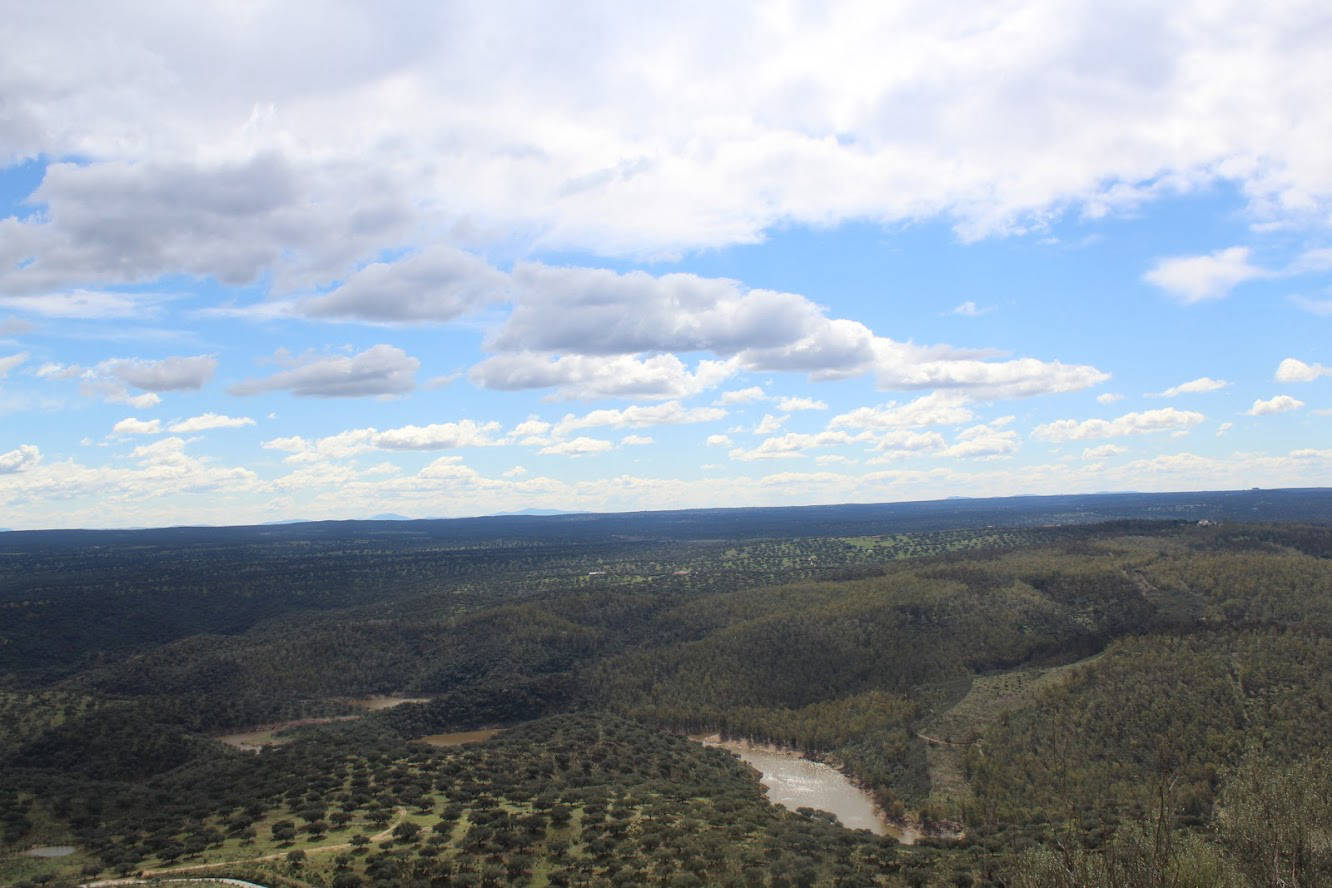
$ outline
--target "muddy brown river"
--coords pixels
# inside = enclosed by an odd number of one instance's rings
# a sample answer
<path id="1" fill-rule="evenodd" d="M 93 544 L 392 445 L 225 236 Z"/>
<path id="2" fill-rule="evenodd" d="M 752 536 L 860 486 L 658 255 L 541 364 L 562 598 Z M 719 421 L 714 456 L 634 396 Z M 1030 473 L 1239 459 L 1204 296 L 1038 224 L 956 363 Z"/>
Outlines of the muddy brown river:
<path id="1" fill-rule="evenodd" d="M 733 740 L 722 741 L 716 734 L 691 737 L 696 741 L 730 750 L 761 773 L 760 781 L 769 800 L 791 810 L 806 807 L 834 814 L 845 827 L 852 829 L 867 829 L 878 835 L 892 835 L 907 844 L 915 838 L 911 830 L 904 831 L 888 822 L 880 815 L 868 793 L 857 787 L 843 774 L 831 766 L 804 758 L 799 751 Z"/>

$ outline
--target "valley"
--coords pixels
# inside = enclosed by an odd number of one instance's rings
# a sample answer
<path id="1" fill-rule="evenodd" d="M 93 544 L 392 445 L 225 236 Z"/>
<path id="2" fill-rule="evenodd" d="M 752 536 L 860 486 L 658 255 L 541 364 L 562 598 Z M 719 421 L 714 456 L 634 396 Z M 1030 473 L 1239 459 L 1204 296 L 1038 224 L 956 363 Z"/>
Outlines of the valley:
<path id="1" fill-rule="evenodd" d="M 113 879 L 219 877 L 269 886 L 486 885 L 1260 885 L 1273 872 L 1311 886 L 1332 875 L 1332 531 L 1323 520 L 1332 496 L 1297 493 L 1287 523 L 1158 518 L 1172 501 L 1134 503 L 1154 516 L 1105 516 L 1107 504 L 1091 497 L 1078 523 L 1050 522 L 1050 512 L 965 505 L 964 527 L 897 528 L 861 507 L 807 512 L 799 534 L 767 537 L 781 516 L 734 516 L 728 537 L 714 514 L 700 517 L 696 539 L 654 514 L 593 532 L 586 516 L 402 528 L 390 536 L 359 525 L 119 533 L 95 545 L 85 537 L 0 534 L 4 558 L 0 758 L 0 882 L 63 887 Z"/>

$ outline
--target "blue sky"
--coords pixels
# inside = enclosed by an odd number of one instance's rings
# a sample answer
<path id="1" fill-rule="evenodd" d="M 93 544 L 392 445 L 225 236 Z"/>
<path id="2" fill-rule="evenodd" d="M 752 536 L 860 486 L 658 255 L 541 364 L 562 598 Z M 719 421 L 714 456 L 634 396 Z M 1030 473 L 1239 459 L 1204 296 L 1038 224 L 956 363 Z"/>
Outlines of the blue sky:
<path id="1" fill-rule="evenodd" d="M 945 13 L 927 4 L 762 4 L 656 12 L 582 3 L 557 16 L 541 4 L 438 8 L 433 4 L 199 4 L 187 17 L 142 4 L 88 4 L 78 17 L 26 8 L 0 26 L 0 122 L 0 526 L 9 528 L 254 522 L 298 518 L 462 516 L 532 508 L 603 510 L 904 500 L 960 496 L 1332 484 L 1332 112 L 1322 100 L 1332 19 L 1315 5 L 1266 10 L 1182 4 L 1168 13 L 1024 2 Z"/>

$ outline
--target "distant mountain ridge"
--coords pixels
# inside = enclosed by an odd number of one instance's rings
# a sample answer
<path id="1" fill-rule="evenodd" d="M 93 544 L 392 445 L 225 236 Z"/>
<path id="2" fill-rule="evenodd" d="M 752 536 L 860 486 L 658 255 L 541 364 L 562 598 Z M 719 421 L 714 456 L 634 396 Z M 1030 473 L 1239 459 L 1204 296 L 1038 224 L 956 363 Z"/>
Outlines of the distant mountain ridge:
<path id="1" fill-rule="evenodd" d="M 336 520 L 233 526 L 181 526 L 153 529 L 22 530 L 0 533 L 0 550 L 31 545 L 104 545 L 114 543 L 227 543 L 255 540 L 332 539 L 387 534 L 439 540 L 470 541 L 509 538 L 535 540 L 691 539 L 850 536 L 987 527 L 1047 526 L 1121 520 L 1159 520 L 1233 522 L 1295 521 L 1332 524 L 1332 488 L 1056 495 L 861 504 L 696 509 L 606 513 L 527 510 L 519 513 L 466 518 L 406 519 L 400 516 L 361 520 Z"/>

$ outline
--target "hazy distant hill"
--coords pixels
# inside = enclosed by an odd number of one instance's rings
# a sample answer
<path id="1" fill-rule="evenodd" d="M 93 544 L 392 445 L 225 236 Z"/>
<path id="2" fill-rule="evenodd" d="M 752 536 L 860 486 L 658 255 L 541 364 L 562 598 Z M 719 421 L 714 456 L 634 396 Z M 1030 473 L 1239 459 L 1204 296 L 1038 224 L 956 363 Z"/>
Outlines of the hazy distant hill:
<path id="1" fill-rule="evenodd" d="M 410 519 L 382 516 L 369 520 L 319 521 L 224 527 L 177 527 L 142 530 L 65 530 L 13 531 L 0 535 L 0 551 L 30 546 L 103 545 L 118 542 L 171 544 L 330 539 L 385 534 L 461 542 L 515 538 L 567 542 L 596 540 L 815 537 L 993 527 L 1023 527 L 1078 524 L 1127 519 L 1251 522 L 1289 521 L 1332 522 L 1332 487 L 1299 489 L 1029 496 L 868 504 L 673 510 L 615 513 L 546 512 L 536 509 L 512 514 L 460 519 Z"/>

